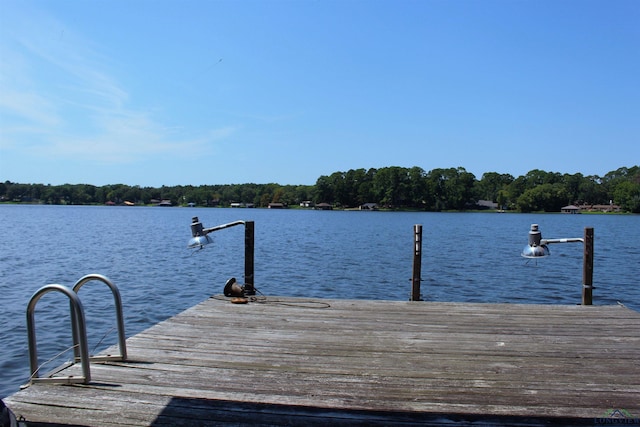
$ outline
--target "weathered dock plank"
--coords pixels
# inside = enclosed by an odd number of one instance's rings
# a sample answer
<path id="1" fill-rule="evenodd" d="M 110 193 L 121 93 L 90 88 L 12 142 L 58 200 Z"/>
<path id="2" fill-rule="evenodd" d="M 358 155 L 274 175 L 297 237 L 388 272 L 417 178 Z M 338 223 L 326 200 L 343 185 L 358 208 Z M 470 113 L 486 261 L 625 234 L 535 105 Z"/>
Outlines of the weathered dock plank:
<path id="1" fill-rule="evenodd" d="M 559 306 L 504 304 L 480 304 L 267 298 L 239 306 L 216 296 L 127 340 L 129 360 L 92 365 L 91 384 L 67 386 L 38 383 L 5 399 L 12 410 L 36 425 L 128 426 L 250 424 L 279 425 L 307 425 L 333 423 L 357 425 L 439 424 L 446 422 L 522 425 L 566 424 L 589 425 L 617 408 L 640 418 L 640 314 L 620 306 Z M 76 365 L 61 374 L 81 372 Z"/>

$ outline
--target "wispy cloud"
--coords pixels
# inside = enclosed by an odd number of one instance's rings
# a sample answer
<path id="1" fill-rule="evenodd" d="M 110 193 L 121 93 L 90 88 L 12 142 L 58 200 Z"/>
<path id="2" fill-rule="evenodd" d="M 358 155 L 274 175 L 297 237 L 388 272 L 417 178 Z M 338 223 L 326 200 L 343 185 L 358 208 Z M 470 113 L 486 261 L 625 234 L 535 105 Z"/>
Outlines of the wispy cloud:
<path id="1" fill-rule="evenodd" d="M 13 64 L 0 70 L 0 148 L 15 150 L 24 149 L 29 156 L 48 156 L 105 162 L 126 163 L 156 155 L 190 156 L 191 150 L 210 150 L 211 143 L 231 135 L 235 128 L 227 127 L 194 135 L 169 130 L 172 124 L 166 124 L 150 110 L 132 105 L 130 92 L 116 77 L 120 71 L 117 62 L 103 55 L 100 48 L 76 33 L 69 27 L 42 13 L 29 13 L 29 19 L 11 24 L 11 28 L 3 30 L 0 47 L 3 63 Z"/>
<path id="2" fill-rule="evenodd" d="M 60 123 L 60 119 L 56 113 L 55 108 L 48 99 L 34 92 L 23 91 L 7 88 L 0 94 L 0 109 L 9 114 L 13 114 L 17 118 L 22 118 L 25 122 L 40 126 L 49 127 L 54 127 Z"/>
<path id="3" fill-rule="evenodd" d="M 43 94 L 32 81 L 29 76 L 31 66 L 25 57 L 3 43 L 0 47 L 0 56 L 2 60 L 2 66 L 0 70 L 0 147 L 9 145 L 13 139 L 9 135 L 18 135 L 24 133 L 32 133 L 41 134 L 44 128 L 54 128 L 60 124 L 61 120 L 54 104 L 49 97 Z"/>
<path id="4" fill-rule="evenodd" d="M 164 129 L 143 113 L 124 110 L 107 114 L 103 112 L 95 117 L 95 130 L 85 134 L 59 135 L 51 138 L 51 144 L 43 149 L 48 155 L 57 156 L 63 155 L 85 160 L 89 159 L 104 163 L 130 163 L 143 158 L 149 158 L 160 155 L 187 158 L 196 158 L 210 147 L 210 143 L 224 139 L 235 132 L 235 128 L 224 128 L 212 131 L 205 135 L 189 138 L 185 137 L 173 138 L 175 132 L 169 129 Z"/>

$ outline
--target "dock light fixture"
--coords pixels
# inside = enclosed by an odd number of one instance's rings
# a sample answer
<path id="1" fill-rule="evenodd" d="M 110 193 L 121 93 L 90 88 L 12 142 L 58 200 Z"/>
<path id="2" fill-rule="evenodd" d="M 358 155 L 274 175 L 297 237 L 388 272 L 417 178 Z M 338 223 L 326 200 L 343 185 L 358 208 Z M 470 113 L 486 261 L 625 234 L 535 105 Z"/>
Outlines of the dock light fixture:
<path id="1" fill-rule="evenodd" d="M 524 247 L 521 255 L 526 258 L 533 258 L 546 257 L 550 255 L 550 252 L 546 244 L 546 240 L 544 244 L 542 241 L 542 236 L 537 224 L 532 224 L 529 232 L 528 239 L 528 245 Z"/>
<path id="2" fill-rule="evenodd" d="M 584 232 L 584 238 L 543 239 L 538 224 L 531 224 L 528 239 L 528 245 L 524 247 L 521 255 L 526 258 L 540 258 L 550 256 L 548 245 L 556 243 L 569 243 L 578 242 L 583 243 L 584 247 L 583 262 L 583 278 L 582 305 L 592 305 L 593 277 L 593 259 L 594 237 L 594 232 L 592 227 L 585 227 Z"/>
<path id="3" fill-rule="evenodd" d="M 198 248 L 202 249 L 207 244 L 213 243 L 213 239 L 209 234 L 216 231 L 239 225 L 245 225 L 245 270 L 244 275 L 245 283 L 242 288 L 245 295 L 255 295 L 254 280 L 254 221 L 244 221 L 240 220 L 208 228 L 204 228 L 198 217 L 193 217 L 191 225 L 192 238 L 188 242 L 188 248 Z"/>

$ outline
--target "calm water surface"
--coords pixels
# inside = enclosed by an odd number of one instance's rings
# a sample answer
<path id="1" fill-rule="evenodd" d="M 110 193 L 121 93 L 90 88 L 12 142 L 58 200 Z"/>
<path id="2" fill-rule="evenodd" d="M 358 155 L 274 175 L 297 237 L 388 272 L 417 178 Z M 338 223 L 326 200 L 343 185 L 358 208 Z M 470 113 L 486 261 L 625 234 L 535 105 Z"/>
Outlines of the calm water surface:
<path id="1" fill-rule="evenodd" d="M 621 303 L 640 312 L 640 216 L 500 214 L 490 213 L 426 213 L 126 207 L 88 207 L 0 205 L 0 290 L 2 297 L 2 332 L 0 336 L 0 398 L 12 393 L 28 380 L 29 371 L 25 309 L 33 293 L 46 284 L 55 283 L 71 286 L 86 273 L 105 274 L 119 287 L 123 301 L 127 336 L 133 335 L 219 292 L 228 278 L 235 277 L 241 282 L 244 269 L 244 227 L 238 226 L 213 233 L 215 243 L 202 250 L 187 250 L 192 216 L 198 216 L 206 228 L 240 219 L 255 221 L 255 286 L 266 296 L 284 295 L 309 297 L 408 300 L 411 286 L 413 224 L 423 224 L 422 292 L 424 300 L 437 301 L 577 304 L 581 301 L 582 247 L 580 243 L 551 245 L 551 257 L 534 263 L 520 257 L 531 223 L 538 223 L 545 238 L 582 237 L 586 225 L 595 228 L 594 285 L 594 305 Z M 40 363 L 66 350 L 71 343 L 67 301 L 61 294 L 48 293 L 37 303 L 36 318 Z M 79 292 L 85 309 L 91 352 L 97 351 L 117 342 L 111 295 L 104 284 L 88 284 Z M 72 357 L 68 351 L 42 369 L 49 370 Z"/>

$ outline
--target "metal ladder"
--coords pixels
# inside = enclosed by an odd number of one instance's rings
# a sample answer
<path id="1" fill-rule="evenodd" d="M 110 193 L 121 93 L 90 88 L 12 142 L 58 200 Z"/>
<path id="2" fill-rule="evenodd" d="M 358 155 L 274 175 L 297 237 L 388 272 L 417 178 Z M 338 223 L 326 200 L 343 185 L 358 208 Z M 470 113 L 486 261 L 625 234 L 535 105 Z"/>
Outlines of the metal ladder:
<path id="1" fill-rule="evenodd" d="M 50 284 L 42 287 L 32 296 L 27 307 L 27 319 L 28 341 L 31 374 L 29 384 L 36 382 L 48 382 L 69 384 L 80 383 L 87 384 L 91 381 L 90 366 L 90 361 L 123 361 L 127 358 L 125 333 L 121 299 L 119 291 L 115 284 L 105 276 L 98 274 L 89 274 L 79 279 L 71 289 L 65 286 L 57 284 Z M 35 307 L 40 298 L 50 292 L 61 292 L 69 298 L 70 304 L 70 311 L 74 353 L 74 362 L 80 362 L 82 366 L 82 376 L 53 377 L 57 373 L 69 366 L 63 366 L 51 373 L 46 377 L 39 377 L 39 373 L 35 325 Z M 114 299 L 119 340 L 119 355 L 89 356 L 84 310 L 78 292 L 82 286 L 93 280 L 104 282 L 110 289 Z"/>

